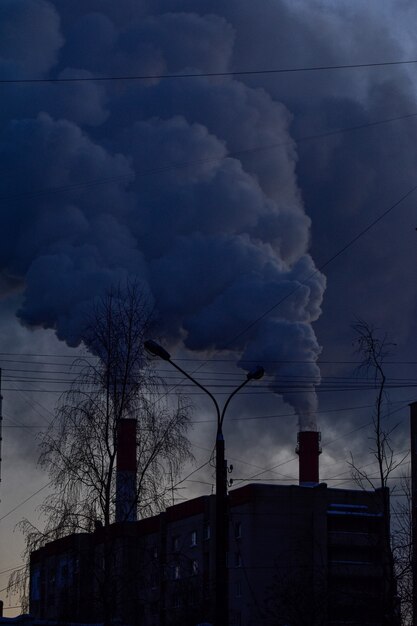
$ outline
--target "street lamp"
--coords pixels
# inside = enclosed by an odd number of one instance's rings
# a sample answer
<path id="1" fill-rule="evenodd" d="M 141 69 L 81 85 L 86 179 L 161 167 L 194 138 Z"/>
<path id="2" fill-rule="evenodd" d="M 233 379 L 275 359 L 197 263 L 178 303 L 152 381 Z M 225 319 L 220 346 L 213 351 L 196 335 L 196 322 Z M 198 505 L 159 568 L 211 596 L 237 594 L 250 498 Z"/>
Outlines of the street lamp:
<path id="1" fill-rule="evenodd" d="M 222 428 L 226 410 L 232 398 L 247 384 L 252 380 L 260 380 L 264 374 L 264 368 L 259 366 L 248 372 L 245 380 L 228 396 L 222 410 L 213 394 L 172 360 L 170 354 L 154 340 L 149 340 L 144 343 L 145 349 L 151 354 L 168 362 L 211 398 L 216 410 L 217 422 L 216 447 L 216 493 L 215 500 L 216 504 L 215 517 L 216 536 L 215 553 L 216 591 L 215 626 L 228 626 L 229 622 L 228 599 L 228 577 L 227 564 L 228 530 L 227 495 L 227 463 L 225 459 L 225 445 Z"/>

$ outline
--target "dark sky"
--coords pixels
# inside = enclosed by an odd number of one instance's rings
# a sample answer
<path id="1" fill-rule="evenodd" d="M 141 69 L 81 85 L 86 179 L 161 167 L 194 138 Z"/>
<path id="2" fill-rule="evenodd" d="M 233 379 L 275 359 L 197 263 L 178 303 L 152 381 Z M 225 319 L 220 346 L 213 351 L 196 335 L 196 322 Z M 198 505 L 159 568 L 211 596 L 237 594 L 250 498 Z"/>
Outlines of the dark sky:
<path id="1" fill-rule="evenodd" d="M 207 383 L 237 384 L 253 362 L 264 364 L 269 376 L 237 401 L 228 416 L 227 441 L 237 481 L 292 458 L 297 426 L 315 428 L 316 414 L 323 437 L 322 477 L 332 482 L 349 478 L 346 458 L 351 450 L 363 464 L 369 463 L 369 428 L 375 389 L 357 389 L 364 379 L 355 378 L 353 320 L 363 317 L 394 343 L 388 367 L 392 416 L 385 423 L 401 422 L 395 433 L 395 450 L 407 449 L 407 403 L 415 398 L 416 312 L 417 191 L 399 202 L 416 184 L 417 64 L 196 78 L 0 84 L 1 317 L 5 420 L 2 495 L 3 515 L 48 482 L 36 466 L 36 430 L 45 426 L 60 389 L 70 357 L 78 348 L 81 321 L 96 297 L 113 284 L 138 279 L 157 310 L 159 336 L 182 363 Z M 0 78 L 8 80 L 202 74 L 377 63 L 417 59 L 415 32 L 417 9 L 412 1 L 261 0 L 139 2 L 131 0 L 2 0 L 0 7 Z M 11 530 L 22 515 L 34 516 L 42 492 L 1 522 L 1 561 L 5 568 L 19 562 L 20 536 Z M 196 394 L 193 439 L 197 464 L 207 459 L 213 442 L 212 409 Z M 209 472 L 196 475 L 183 493 L 210 493 L 212 477 Z M 260 478 L 296 480 L 298 464 L 290 462 Z M 288 384 L 302 382 L 307 392 L 289 390 Z M 386 216 L 365 232 L 376 219 L 392 207 Z"/>

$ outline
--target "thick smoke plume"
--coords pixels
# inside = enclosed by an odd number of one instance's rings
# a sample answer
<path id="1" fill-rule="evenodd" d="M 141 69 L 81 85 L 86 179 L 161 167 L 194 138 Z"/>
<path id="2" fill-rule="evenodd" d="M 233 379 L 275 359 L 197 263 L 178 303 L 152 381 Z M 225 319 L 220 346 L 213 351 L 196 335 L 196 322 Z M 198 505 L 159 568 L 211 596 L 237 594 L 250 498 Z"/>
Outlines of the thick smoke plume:
<path id="1" fill-rule="evenodd" d="M 18 315 L 23 324 L 55 329 L 58 337 L 71 345 L 79 344 L 81 320 L 96 296 L 111 286 L 127 280 L 140 281 L 154 300 L 160 322 L 160 332 L 171 344 L 182 343 L 192 351 L 230 350 L 236 353 L 243 368 L 253 361 L 264 363 L 275 378 L 273 388 L 297 409 L 303 427 L 315 428 L 310 414 L 316 410 L 314 387 L 321 380 L 316 362 L 320 349 L 311 324 L 319 317 L 325 282 L 308 253 L 310 224 L 296 180 L 297 151 L 290 134 L 291 112 L 274 94 L 252 82 L 230 78 L 215 79 L 203 78 L 66 84 L 2 86 L 1 193 L 4 208 L 0 252 L 2 297 L 21 288 L 22 302 Z M 2 78 L 31 78 L 200 72 L 223 72 L 233 69 L 239 40 L 239 12 L 211 2 L 211 9 L 180 2 L 148 3 L 88 1 L 4 0 L 0 6 L 0 70 Z M 305 363 L 295 371 L 308 382 L 311 393 L 290 392 L 283 382 L 295 374 L 293 361 Z M 282 299 L 282 303 L 242 335 L 241 331 Z M 248 150 L 273 144 L 279 147 L 264 151 Z"/>

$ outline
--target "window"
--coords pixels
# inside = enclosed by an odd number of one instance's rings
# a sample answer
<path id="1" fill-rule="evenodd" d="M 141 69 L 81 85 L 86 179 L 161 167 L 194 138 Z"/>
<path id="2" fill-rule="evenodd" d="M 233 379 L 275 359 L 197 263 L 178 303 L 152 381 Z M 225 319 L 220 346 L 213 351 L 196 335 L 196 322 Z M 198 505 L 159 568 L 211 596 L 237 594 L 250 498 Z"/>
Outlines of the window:
<path id="1" fill-rule="evenodd" d="M 191 532 L 190 541 L 190 545 L 191 547 L 195 547 L 197 544 L 197 533 L 195 530 Z"/>
<path id="2" fill-rule="evenodd" d="M 179 565 L 175 565 L 174 568 L 174 580 L 176 580 L 180 579 L 180 567 Z"/>
<path id="3" fill-rule="evenodd" d="M 37 568 L 32 570 L 32 575 L 30 580 L 31 588 L 31 595 L 32 599 L 36 601 L 40 600 L 40 585 L 41 575 L 40 571 L 38 567 L 35 567 Z"/>
<path id="4" fill-rule="evenodd" d="M 237 581 L 235 585 L 235 597 L 239 598 L 242 597 L 242 586 L 241 581 Z"/>
<path id="5" fill-rule="evenodd" d="M 180 608 L 181 604 L 179 595 L 175 594 L 173 598 L 173 607 L 176 608 Z"/>
<path id="6" fill-rule="evenodd" d="M 242 536 L 242 527 L 241 522 L 236 522 L 234 526 L 234 535 L 236 539 L 240 539 Z"/>
<path id="7" fill-rule="evenodd" d="M 65 562 L 61 562 L 58 569 L 57 576 L 57 585 L 62 588 L 67 586 L 69 581 L 68 580 L 69 576 L 67 575 L 69 574 L 68 569 L 68 564 Z"/>
<path id="8" fill-rule="evenodd" d="M 242 567 L 242 560 L 240 552 L 235 552 L 235 556 L 234 563 L 235 567 Z"/>
<path id="9" fill-rule="evenodd" d="M 158 548 L 155 544 L 152 548 L 152 553 L 153 559 L 157 559 L 158 557 Z"/>
<path id="10" fill-rule="evenodd" d="M 199 564 L 197 560 L 195 558 L 193 561 L 192 559 L 191 567 L 192 575 L 197 575 L 199 571 Z"/>
<path id="11" fill-rule="evenodd" d="M 55 584 L 55 570 L 54 568 L 50 568 L 48 572 L 48 583 L 51 587 L 52 586 Z"/>
<path id="12" fill-rule="evenodd" d="M 211 531 L 209 523 L 204 525 L 203 535 L 203 539 L 205 540 L 209 540 L 211 536 Z"/>
<path id="13" fill-rule="evenodd" d="M 172 537 L 172 548 L 173 552 L 178 552 L 180 547 L 180 537 L 177 535 Z"/>

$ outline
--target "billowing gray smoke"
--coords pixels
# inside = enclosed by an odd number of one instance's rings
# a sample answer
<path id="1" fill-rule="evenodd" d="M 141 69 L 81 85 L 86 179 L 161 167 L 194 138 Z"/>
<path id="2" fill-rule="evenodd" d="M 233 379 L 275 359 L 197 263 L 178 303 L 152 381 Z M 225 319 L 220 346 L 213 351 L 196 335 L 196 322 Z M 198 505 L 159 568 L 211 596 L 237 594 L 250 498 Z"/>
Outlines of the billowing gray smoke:
<path id="1" fill-rule="evenodd" d="M 305 212 L 296 177 L 297 152 L 289 134 L 291 116 L 287 108 L 263 89 L 237 79 L 196 79 L 50 85 L 12 85 L 2 87 L 1 192 L 3 207 L 0 254 L 2 296 L 20 288 L 24 297 L 18 315 L 23 324 L 56 329 L 57 336 L 71 345 L 79 343 L 80 321 L 94 298 L 108 287 L 132 278 L 143 283 L 154 299 L 161 325 L 160 334 L 173 344 L 181 342 L 194 351 L 234 350 L 244 368 L 251 361 L 265 362 L 276 378 L 273 388 L 298 410 L 302 427 L 315 429 L 311 414 L 317 409 L 313 385 L 321 380 L 316 362 L 320 349 L 311 325 L 319 316 L 325 281 L 308 254 L 310 221 Z M 153 3 L 87 1 L 3 0 L 0 6 L 0 70 L 3 77 L 93 76 L 228 71 L 232 66 L 238 25 L 221 10 L 201 14 L 179 2 Z M 284 389 L 282 381 L 293 375 L 294 360 L 305 364 L 295 371 L 309 382 L 311 393 L 299 394 Z M 244 334 L 239 333 L 283 298 L 283 302 Z M 274 150 L 246 152 L 239 151 L 278 143 Z"/>

